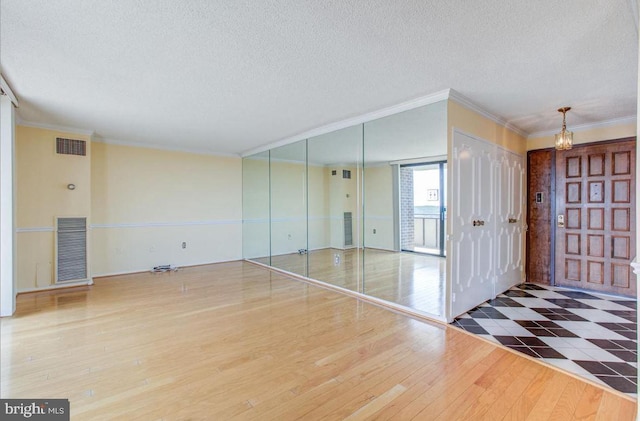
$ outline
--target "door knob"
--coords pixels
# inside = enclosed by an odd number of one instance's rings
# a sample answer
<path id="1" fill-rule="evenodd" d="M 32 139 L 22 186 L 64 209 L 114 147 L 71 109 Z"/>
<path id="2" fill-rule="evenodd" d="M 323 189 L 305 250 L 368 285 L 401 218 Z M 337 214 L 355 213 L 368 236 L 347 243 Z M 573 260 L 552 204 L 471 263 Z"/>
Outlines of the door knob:
<path id="1" fill-rule="evenodd" d="M 565 224 L 564 214 L 559 214 L 557 217 L 557 226 L 560 228 L 564 228 Z"/>

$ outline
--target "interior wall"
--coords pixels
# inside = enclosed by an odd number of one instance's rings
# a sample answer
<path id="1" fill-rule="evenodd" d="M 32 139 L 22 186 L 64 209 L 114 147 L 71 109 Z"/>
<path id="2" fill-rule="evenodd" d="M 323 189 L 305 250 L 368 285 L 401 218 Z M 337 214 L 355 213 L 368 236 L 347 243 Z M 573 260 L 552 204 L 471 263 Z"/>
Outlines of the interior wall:
<path id="1" fill-rule="evenodd" d="M 393 200 L 394 196 L 393 191 L 393 166 L 386 164 L 368 167 L 364 171 L 364 196 L 366 203 L 366 207 L 364 215 L 364 243 L 365 247 L 382 249 L 387 250 L 394 250 L 394 221 Z"/>
<path id="2" fill-rule="evenodd" d="M 523 156 L 527 150 L 527 140 L 515 132 L 461 105 L 454 101 L 448 100 L 448 134 L 449 142 L 451 142 L 452 130 L 455 127 L 465 132 L 501 146 L 506 149 L 514 152 Z"/>
<path id="3" fill-rule="evenodd" d="M 17 232 L 17 280 L 18 292 L 51 287 L 55 282 L 55 226 L 57 217 L 87 217 L 91 222 L 91 158 L 92 150 L 89 136 L 79 134 L 22 126 L 16 126 L 16 184 L 17 216 L 16 220 Z M 83 140 L 87 142 L 87 156 L 56 154 L 56 137 Z M 68 190 L 67 185 L 71 183 L 76 185 L 75 190 Z"/>
<path id="4" fill-rule="evenodd" d="M 307 169 L 308 175 L 308 249 L 313 250 L 325 248 L 329 246 L 330 239 L 329 228 L 330 224 L 329 213 L 329 205 L 330 201 L 329 184 L 330 170 L 322 166 L 309 164 Z"/>
<path id="5" fill-rule="evenodd" d="M 307 248 L 307 219 L 306 184 L 306 172 L 305 163 L 282 161 L 271 159 L 270 165 L 271 217 L 271 255 L 280 255 L 298 252 L 298 250 Z"/>
<path id="6" fill-rule="evenodd" d="M 358 240 L 358 235 L 361 231 L 359 227 L 360 223 L 361 205 L 359 187 L 360 173 L 361 169 L 355 166 L 339 165 L 337 166 L 330 166 L 326 169 L 329 178 L 328 189 L 329 204 L 328 205 L 329 212 L 328 216 L 329 222 L 329 247 L 339 249 L 351 248 L 362 243 Z M 352 245 L 345 245 L 345 229 L 344 212 L 351 212 L 352 216 Z M 351 178 L 343 178 L 343 170 L 351 171 Z M 332 175 L 332 171 L 336 171 L 336 175 Z"/>
<path id="7" fill-rule="evenodd" d="M 179 266 L 203 264 L 241 259 L 242 253 L 241 217 L 242 213 L 242 174 L 240 158 L 196 154 L 101 143 L 94 143 L 91 164 L 92 251 L 91 258 L 94 276 L 150 270 L 154 266 L 168 264 Z"/>
<path id="8" fill-rule="evenodd" d="M 242 231 L 243 237 L 242 243 L 243 257 L 248 259 L 259 258 L 268 258 L 270 254 L 270 222 L 269 217 L 270 213 L 269 182 L 269 158 L 268 153 L 255 157 L 242 159 L 242 186 L 243 227 Z"/>
<path id="9" fill-rule="evenodd" d="M 580 144 L 606 140 L 618 139 L 636 136 L 636 123 L 628 123 L 626 124 L 614 125 L 578 131 L 574 131 L 574 144 Z M 553 135 L 550 136 L 531 138 L 527 139 L 527 150 L 531 150 L 549 148 L 555 147 L 555 139 Z M 571 130 L 570 125 L 567 129 Z"/>
<path id="10" fill-rule="evenodd" d="M 16 151 L 15 142 L 16 138 L 15 107 L 9 95 L 0 95 L 0 317 L 11 316 L 16 310 L 16 298 L 18 289 L 17 282 L 17 262 L 15 258 L 17 251 L 16 218 L 16 188 L 15 184 L 16 174 Z"/>

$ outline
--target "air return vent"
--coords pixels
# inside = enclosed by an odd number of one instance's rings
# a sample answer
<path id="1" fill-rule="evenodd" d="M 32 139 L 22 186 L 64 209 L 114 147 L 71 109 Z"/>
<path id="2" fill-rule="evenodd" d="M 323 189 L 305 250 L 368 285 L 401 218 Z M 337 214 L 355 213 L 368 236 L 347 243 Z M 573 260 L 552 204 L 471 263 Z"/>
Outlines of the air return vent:
<path id="1" fill-rule="evenodd" d="M 87 280 L 87 238 L 86 217 L 79 217 L 77 218 L 57 218 L 57 250 L 56 281 L 57 283 L 81 280 Z"/>
<path id="2" fill-rule="evenodd" d="M 351 179 L 351 171 L 349 170 L 344 170 L 342 171 L 343 175 L 343 179 Z"/>
<path id="3" fill-rule="evenodd" d="M 56 153 L 60 154 L 75 155 L 86 156 L 86 142 L 81 140 L 68 139 L 64 138 L 56 138 Z"/>
<path id="4" fill-rule="evenodd" d="M 352 216 L 352 212 L 344 212 L 344 245 L 347 246 L 353 246 L 353 233 Z"/>

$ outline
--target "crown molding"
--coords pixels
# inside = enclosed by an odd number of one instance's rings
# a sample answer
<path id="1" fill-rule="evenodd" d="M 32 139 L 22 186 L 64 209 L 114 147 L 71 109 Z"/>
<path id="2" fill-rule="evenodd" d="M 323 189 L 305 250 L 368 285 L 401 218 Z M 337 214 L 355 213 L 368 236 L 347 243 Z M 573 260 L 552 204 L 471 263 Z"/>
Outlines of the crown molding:
<path id="1" fill-rule="evenodd" d="M 17 98 L 13 92 L 10 86 L 6 81 L 2 75 L 1 73 L 0 75 L 0 88 L 4 94 L 5 94 L 9 97 L 16 108 L 19 108 L 19 102 Z"/>
<path id="2" fill-rule="evenodd" d="M 463 106 L 504 127 L 512 131 L 526 139 L 529 134 L 505 120 L 504 118 L 489 112 L 463 95 L 453 89 L 450 89 L 449 99 L 454 101 Z"/>
<path id="3" fill-rule="evenodd" d="M 91 141 L 101 143 L 125 146 L 137 147 L 151 149 L 190 153 L 204 155 L 231 157 L 237 158 L 241 155 L 237 154 L 214 152 L 206 149 L 192 148 L 185 148 L 137 142 L 126 141 L 103 137 L 95 134 L 95 131 L 82 129 L 74 127 L 56 125 L 44 123 L 40 123 L 24 120 L 16 115 L 16 125 L 57 131 L 67 133 L 79 134 L 91 137 Z"/>
<path id="4" fill-rule="evenodd" d="M 227 157 L 240 158 L 239 154 L 216 152 L 211 151 L 211 150 L 195 148 L 186 148 L 162 145 L 154 144 L 150 144 L 139 142 L 134 142 L 102 137 L 103 136 L 94 136 L 91 141 L 95 142 L 114 145 L 134 147 L 159 150 L 188 153 L 194 154 Z"/>
<path id="5" fill-rule="evenodd" d="M 243 157 L 263 152 L 277 147 L 284 146 L 302 140 L 321 135 L 388 116 L 445 100 L 451 100 L 516 133 L 526 139 L 529 134 L 508 122 L 503 118 L 489 112 L 469 99 L 453 89 L 446 89 L 429 95 L 419 97 L 402 103 L 364 114 L 332 123 L 279 140 L 260 147 L 251 149 L 240 154 Z"/>
<path id="6" fill-rule="evenodd" d="M 424 157 L 392 161 L 387 162 L 390 165 L 402 165 L 421 164 L 428 165 L 443 162 L 447 160 L 447 154 L 443 155 L 440 155 Z"/>
<path id="7" fill-rule="evenodd" d="M 572 126 L 567 128 L 574 132 L 578 132 L 595 129 L 627 124 L 636 124 L 637 119 L 636 116 L 629 116 L 627 117 L 617 118 L 593 123 L 589 123 L 578 125 Z M 559 128 L 554 130 L 550 130 L 537 132 L 529 134 L 528 139 L 552 136 L 559 132 Z"/>
<path id="8" fill-rule="evenodd" d="M 52 124 L 34 122 L 21 119 L 17 114 L 16 116 L 16 125 L 51 130 L 68 133 L 72 133 L 90 136 L 94 136 L 94 131 L 73 127 L 56 125 Z"/>
<path id="9" fill-rule="evenodd" d="M 338 121 L 285 138 L 260 147 L 247 150 L 240 155 L 244 157 L 266 151 L 281 146 L 287 145 L 302 140 L 321 135 L 388 116 L 448 99 L 450 95 L 450 89 L 446 89 L 429 95 L 423 96 L 395 105 L 367 113 L 354 117 Z"/>

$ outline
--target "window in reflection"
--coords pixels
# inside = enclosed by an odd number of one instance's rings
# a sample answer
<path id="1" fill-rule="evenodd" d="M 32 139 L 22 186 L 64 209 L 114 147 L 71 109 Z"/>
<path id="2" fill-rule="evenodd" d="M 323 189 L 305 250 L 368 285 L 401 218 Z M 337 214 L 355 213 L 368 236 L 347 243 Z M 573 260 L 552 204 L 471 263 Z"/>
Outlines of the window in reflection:
<path id="1" fill-rule="evenodd" d="M 402 251 L 408 251 L 445 256 L 445 238 L 444 234 L 446 215 L 446 191 L 444 187 L 446 183 L 446 162 L 402 165 L 400 169 L 401 178 L 400 187 L 401 219 L 400 240 Z"/>

